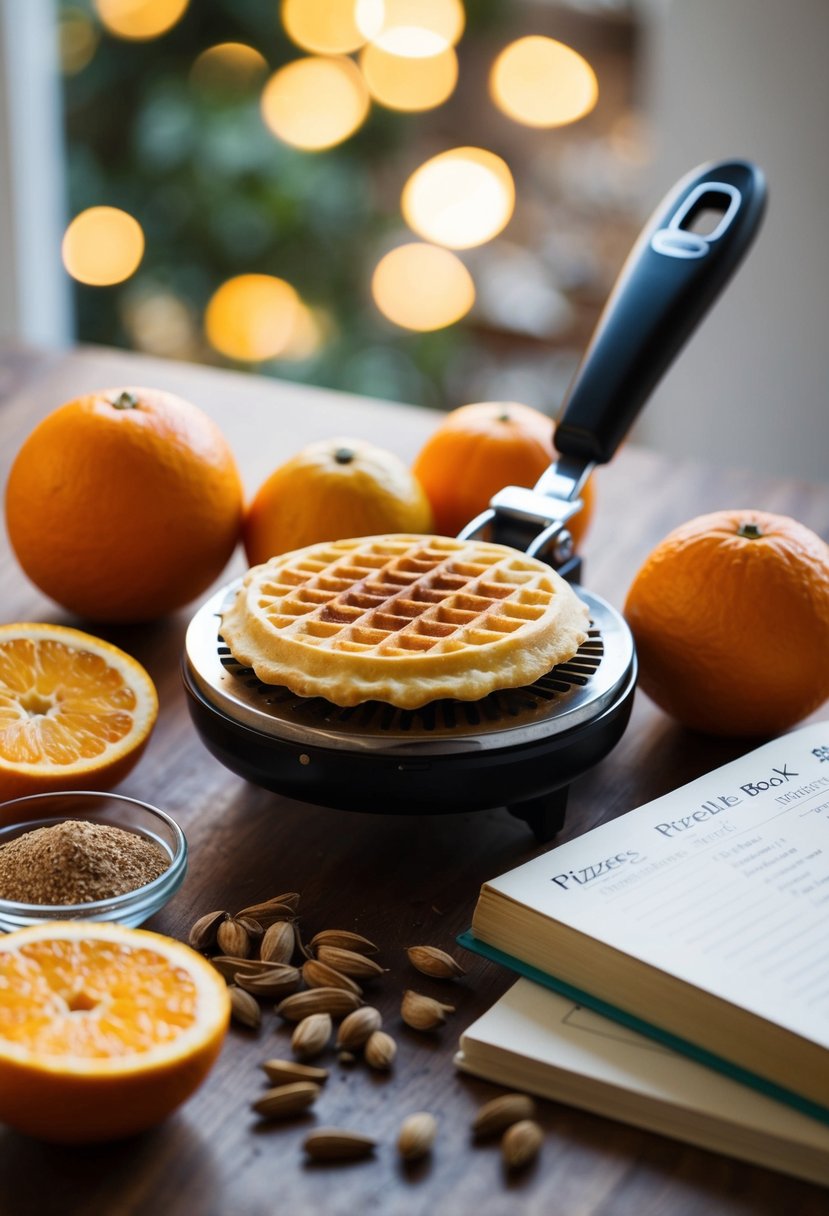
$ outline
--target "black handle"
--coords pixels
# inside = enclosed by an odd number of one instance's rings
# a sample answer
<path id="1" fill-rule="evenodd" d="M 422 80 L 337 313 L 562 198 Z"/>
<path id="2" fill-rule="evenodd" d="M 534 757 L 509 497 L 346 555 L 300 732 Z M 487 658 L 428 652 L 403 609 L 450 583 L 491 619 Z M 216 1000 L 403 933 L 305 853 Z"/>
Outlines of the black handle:
<path id="1" fill-rule="evenodd" d="M 701 166 L 680 181 L 656 209 L 626 260 L 565 399 L 555 433 L 555 446 L 562 455 L 597 463 L 609 462 L 658 381 L 737 267 L 759 227 L 765 207 L 766 191 L 763 173 L 749 161 L 729 160 Z"/>

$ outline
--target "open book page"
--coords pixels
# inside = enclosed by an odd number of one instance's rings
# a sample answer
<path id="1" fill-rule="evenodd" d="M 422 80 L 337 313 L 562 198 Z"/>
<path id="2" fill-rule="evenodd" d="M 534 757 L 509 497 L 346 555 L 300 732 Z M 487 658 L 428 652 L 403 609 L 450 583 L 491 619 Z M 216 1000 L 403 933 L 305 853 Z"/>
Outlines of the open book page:
<path id="1" fill-rule="evenodd" d="M 709 1128 L 712 1144 L 729 1137 L 730 1128 L 741 1129 L 730 1138 L 743 1143 L 752 1132 L 779 1141 L 808 1145 L 829 1155 L 829 1127 L 703 1066 L 524 978 L 520 980 L 462 1035 L 458 1065 L 465 1069 L 467 1051 L 471 1070 L 487 1077 L 492 1061 L 504 1058 L 502 1082 L 531 1088 L 534 1092 L 676 1135 L 691 1115 L 695 1126 Z M 516 1061 L 527 1062 L 519 1078 L 516 1074 Z"/>
<path id="2" fill-rule="evenodd" d="M 794 1032 L 829 1048 L 829 722 L 799 729 L 671 793 L 595 829 L 486 884 L 492 890 Z"/>

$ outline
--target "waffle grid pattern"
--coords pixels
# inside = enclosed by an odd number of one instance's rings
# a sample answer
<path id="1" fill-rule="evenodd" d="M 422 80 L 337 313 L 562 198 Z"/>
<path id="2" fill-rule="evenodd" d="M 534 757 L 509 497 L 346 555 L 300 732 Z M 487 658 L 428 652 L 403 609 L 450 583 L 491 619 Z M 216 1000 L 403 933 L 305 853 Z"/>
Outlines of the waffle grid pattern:
<path id="1" fill-rule="evenodd" d="M 446 538 L 389 538 L 317 547 L 313 554 L 296 553 L 296 560 L 274 565 L 273 576 L 261 579 L 253 607 L 262 624 L 310 647 L 388 657 L 423 653 L 446 654 L 495 642 L 543 616 L 557 590 L 540 564 L 515 552 L 505 554 L 503 548 L 476 543 L 470 559 L 470 544 Z"/>

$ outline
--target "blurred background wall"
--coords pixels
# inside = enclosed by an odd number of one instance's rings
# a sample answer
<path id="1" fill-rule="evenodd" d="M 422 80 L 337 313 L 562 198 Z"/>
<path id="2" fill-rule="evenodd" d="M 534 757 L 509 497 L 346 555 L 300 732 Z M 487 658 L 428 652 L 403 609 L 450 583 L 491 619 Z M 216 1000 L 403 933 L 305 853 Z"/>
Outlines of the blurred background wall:
<path id="1" fill-rule="evenodd" d="M 822 60 L 829 38 L 827 0 L 435 0 L 57 0 L 0 0 L 0 333 L 34 343 L 101 342 L 447 409 L 472 400 L 515 398 L 555 415 L 603 301 L 643 219 L 676 179 L 701 161 L 738 154 L 756 159 L 769 177 L 770 205 L 764 229 L 745 265 L 659 388 L 635 436 L 666 451 L 822 480 L 829 446 L 829 345 L 824 336 L 829 300 L 829 247 L 821 224 L 829 177 L 825 132 L 829 118 L 829 87 Z M 519 60 L 531 43 L 542 59 Z"/>

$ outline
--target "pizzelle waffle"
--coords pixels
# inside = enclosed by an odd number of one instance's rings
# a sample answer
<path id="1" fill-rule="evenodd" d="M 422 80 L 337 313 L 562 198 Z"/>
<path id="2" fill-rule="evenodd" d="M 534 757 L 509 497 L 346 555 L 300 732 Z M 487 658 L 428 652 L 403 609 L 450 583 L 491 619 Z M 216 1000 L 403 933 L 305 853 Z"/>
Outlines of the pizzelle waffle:
<path id="1" fill-rule="evenodd" d="M 222 635 L 234 658 L 267 684 L 281 685 L 304 697 L 319 696 L 342 707 L 374 699 L 412 710 L 440 697 L 474 701 L 497 689 L 524 686 L 573 656 L 586 637 L 588 610 L 569 585 L 546 564 L 509 547 L 493 543 L 436 536 L 390 534 L 317 544 L 276 557 L 250 570 L 222 620 Z"/>

